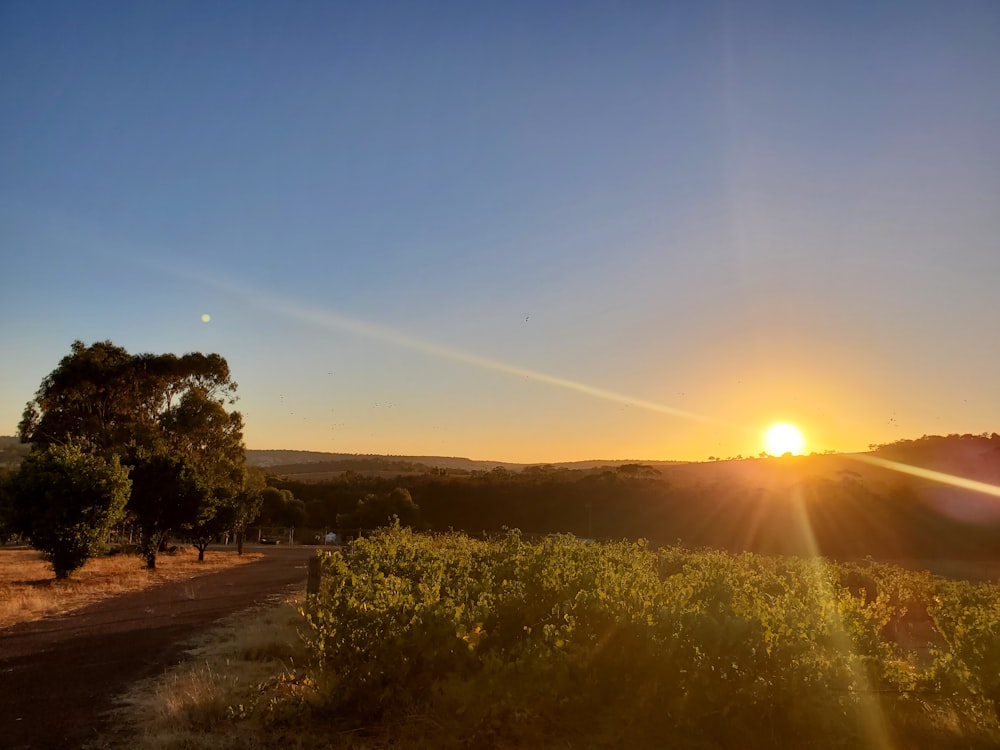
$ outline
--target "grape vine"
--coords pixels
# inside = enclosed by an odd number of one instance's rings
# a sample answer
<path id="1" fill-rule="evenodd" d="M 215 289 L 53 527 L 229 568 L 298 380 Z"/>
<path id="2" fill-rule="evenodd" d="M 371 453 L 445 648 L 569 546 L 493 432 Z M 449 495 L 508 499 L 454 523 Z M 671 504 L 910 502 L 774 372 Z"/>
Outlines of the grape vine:
<path id="1" fill-rule="evenodd" d="M 322 699 L 336 715 L 370 723 L 404 715 L 462 717 L 466 732 L 498 732 L 515 740 L 518 732 L 554 732 L 561 737 L 630 737 L 633 745 L 668 742 L 678 746 L 697 736 L 697 747 L 754 746 L 862 747 L 875 742 L 873 725 L 899 741 L 924 731 L 928 715 L 944 717 L 966 746 L 989 746 L 1000 740 L 1000 586 L 955 582 L 878 563 L 836 564 L 816 559 L 784 558 L 676 548 L 652 549 L 642 542 L 597 544 L 559 535 L 528 543 L 516 530 L 486 541 L 455 534 L 429 536 L 397 528 L 381 531 L 323 559 L 323 587 L 304 607 L 310 649 L 326 679 Z"/>

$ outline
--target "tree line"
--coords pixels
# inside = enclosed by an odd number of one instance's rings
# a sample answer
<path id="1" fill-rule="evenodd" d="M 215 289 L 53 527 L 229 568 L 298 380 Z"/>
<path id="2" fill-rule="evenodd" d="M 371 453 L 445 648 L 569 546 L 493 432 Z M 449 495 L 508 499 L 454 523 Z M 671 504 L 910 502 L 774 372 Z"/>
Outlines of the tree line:
<path id="1" fill-rule="evenodd" d="M 394 515 L 419 530 L 496 534 L 508 527 L 539 535 L 562 533 L 603 540 L 646 539 L 657 545 L 675 544 L 768 554 L 823 555 L 840 558 L 1000 558 L 1000 517 L 957 513 L 955 509 L 980 508 L 993 500 L 964 490 L 923 483 L 907 477 L 880 479 L 845 470 L 826 476 L 806 475 L 789 483 L 757 483 L 738 478 L 691 482 L 671 481 L 649 467 L 628 465 L 590 472 L 541 467 L 521 472 L 497 470 L 470 478 L 430 474 L 382 478 L 347 472 L 335 479 L 312 483 L 274 477 L 270 482 L 299 498 L 305 512 L 304 525 L 315 528 L 353 528 L 383 525 Z"/>

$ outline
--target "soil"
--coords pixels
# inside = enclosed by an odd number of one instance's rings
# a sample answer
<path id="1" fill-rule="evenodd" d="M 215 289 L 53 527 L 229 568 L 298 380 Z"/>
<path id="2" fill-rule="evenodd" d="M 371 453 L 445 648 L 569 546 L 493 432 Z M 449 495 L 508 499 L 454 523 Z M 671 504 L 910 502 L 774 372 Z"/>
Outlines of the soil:
<path id="1" fill-rule="evenodd" d="M 183 644 L 218 619 L 283 593 L 296 583 L 305 588 L 307 559 L 316 553 L 313 548 L 293 547 L 254 548 L 265 555 L 258 561 L 186 580 L 176 581 L 99 602 L 71 613 L 0 630 L 0 747 L 15 750 L 50 748 L 78 748 L 100 739 L 108 727 L 107 716 L 117 695 L 125 691 L 131 682 L 152 676 L 183 659 Z"/>

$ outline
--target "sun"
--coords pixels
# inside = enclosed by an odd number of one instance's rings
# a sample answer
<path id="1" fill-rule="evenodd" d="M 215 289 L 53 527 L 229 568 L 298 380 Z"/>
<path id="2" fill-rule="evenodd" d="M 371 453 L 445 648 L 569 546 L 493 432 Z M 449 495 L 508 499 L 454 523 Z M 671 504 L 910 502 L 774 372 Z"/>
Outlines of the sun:
<path id="1" fill-rule="evenodd" d="M 765 452 L 772 456 L 780 456 L 790 453 L 794 455 L 802 455 L 805 445 L 805 440 L 801 431 L 793 425 L 786 423 L 775 423 L 768 428 L 764 434 L 764 444 Z"/>

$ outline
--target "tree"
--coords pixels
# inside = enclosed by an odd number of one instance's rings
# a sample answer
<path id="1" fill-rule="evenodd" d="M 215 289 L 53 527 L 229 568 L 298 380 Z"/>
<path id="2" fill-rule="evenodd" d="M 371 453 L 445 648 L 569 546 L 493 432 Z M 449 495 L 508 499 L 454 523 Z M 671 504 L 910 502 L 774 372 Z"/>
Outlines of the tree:
<path id="1" fill-rule="evenodd" d="M 219 494 L 234 495 L 242 486 L 245 463 L 245 449 L 242 438 L 243 424 L 240 412 L 227 412 L 224 406 L 199 385 L 188 389 L 177 402 L 162 413 L 159 419 L 160 429 L 159 440 L 160 448 L 174 455 L 184 457 L 196 471 L 203 482 Z"/>
<path id="2" fill-rule="evenodd" d="M 215 500 L 211 492 L 201 481 L 193 467 L 186 459 L 166 454 L 154 454 L 134 460 L 132 472 L 132 491 L 128 506 L 130 511 L 134 513 L 141 530 L 141 551 L 148 569 L 155 569 L 157 553 L 171 529 L 191 528 L 214 517 L 216 511 Z"/>
<path id="3" fill-rule="evenodd" d="M 41 551 L 51 563 L 57 579 L 65 579 L 101 550 L 111 528 L 122 519 L 131 486 L 128 469 L 122 466 L 116 456 L 109 459 L 87 452 L 77 444 L 49 446 L 28 455 L 8 483 L 12 526 L 28 538 L 32 547 Z"/>
<path id="4" fill-rule="evenodd" d="M 261 492 L 262 502 L 260 516 L 262 524 L 289 527 L 300 527 L 304 525 L 306 520 L 306 508 L 304 502 L 296 498 L 289 489 L 279 489 L 268 486 Z"/>
<path id="5" fill-rule="evenodd" d="M 360 500 L 352 513 L 338 516 L 338 525 L 348 527 L 365 528 L 369 529 L 391 524 L 397 518 L 401 526 L 413 526 L 419 518 L 419 506 L 414 502 L 408 489 L 397 487 L 387 494 L 370 493 Z"/>
<path id="6" fill-rule="evenodd" d="M 155 567 L 156 547 L 150 547 L 154 540 L 163 541 L 172 528 L 190 530 L 204 526 L 221 506 L 243 507 L 246 473 L 242 415 L 226 408 L 235 401 L 236 383 L 231 380 L 228 364 L 219 354 L 132 354 L 108 341 L 95 343 L 88 347 L 76 340 L 71 351 L 43 381 L 33 400 L 27 404 L 18 432 L 22 442 L 30 442 L 34 450 L 74 442 L 90 452 L 108 458 L 116 456 L 133 471 L 136 484 L 127 508 L 136 515 L 144 532 L 147 566 Z M 246 523 L 246 508 L 231 515 L 236 524 Z"/>
<path id="7" fill-rule="evenodd" d="M 190 532 L 195 547 L 198 551 L 198 560 L 203 561 L 208 545 L 220 535 L 232 531 L 236 518 L 236 508 L 230 504 L 224 504 L 218 506 L 212 516 L 196 523 Z"/>
<path id="8" fill-rule="evenodd" d="M 246 467 L 243 472 L 238 490 L 228 502 L 232 518 L 231 530 L 235 534 L 237 543 L 237 553 L 242 555 L 246 529 L 259 515 L 262 501 L 261 493 L 266 484 L 264 471 L 256 467 Z"/>
<path id="9" fill-rule="evenodd" d="M 237 385 L 230 379 L 228 364 L 220 355 L 194 353 L 181 356 L 144 354 L 134 355 L 108 341 L 98 342 L 88 347 L 76 340 L 56 369 L 44 379 L 33 400 L 27 404 L 18 430 L 21 441 L 37 446 L 75 442 L 96 452 L 115 453 L 128 444 L 148 445 L 161 437 L 164 426 L 160 421 L 189 391 L 197 390 L 218 404 L 232 403 Z"/>
<path id="10" fill-rule="evenodd" d="M 71 441 L 89 449 L 102 452 L 125 443 L 131 436 L 135 420 L 130 411 L 136 396 L 129 373 L 130 357 L 125 350 L 108 342 L 97 343 L 88 348 L 76 340 L 69 356 L 62 359 L 58 367 L 44 379 L 34 399 L 27 404 L 18 431 L 22 442 L 40 446 L 64 444 Z"/>

